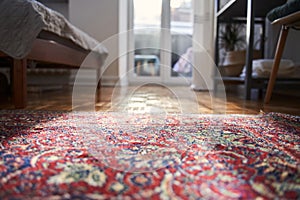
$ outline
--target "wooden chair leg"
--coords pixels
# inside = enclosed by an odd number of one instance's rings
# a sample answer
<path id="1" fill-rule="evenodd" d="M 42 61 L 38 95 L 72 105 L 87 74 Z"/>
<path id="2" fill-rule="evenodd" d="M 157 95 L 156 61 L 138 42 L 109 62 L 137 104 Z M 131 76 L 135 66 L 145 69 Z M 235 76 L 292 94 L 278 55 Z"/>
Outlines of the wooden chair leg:
<path id="1" fill-rule="evenodd" d="M 288 34 L 289 28 L 283 25 L 281 29 L 280 35 L 279 38 L 277 45 L 274 61 L 272 68 L 272 69 L 269 80 L 265 98 L 264 101 L 266 104 L 270 102 L 270 101 L 274 86 L 281 59 L 286 41 L 287 36 Z"/>
<path id="2" fill-rule="evenodd" d="M 18 109 L 25 108 L 27 103 L 27 60 L 25 59 L 17 60 L 19 59 L 14 59 L 13 64 L 13 78 L 12 76 L 13 82 L 13 99 L 15 107 L 16 108 Z"/>

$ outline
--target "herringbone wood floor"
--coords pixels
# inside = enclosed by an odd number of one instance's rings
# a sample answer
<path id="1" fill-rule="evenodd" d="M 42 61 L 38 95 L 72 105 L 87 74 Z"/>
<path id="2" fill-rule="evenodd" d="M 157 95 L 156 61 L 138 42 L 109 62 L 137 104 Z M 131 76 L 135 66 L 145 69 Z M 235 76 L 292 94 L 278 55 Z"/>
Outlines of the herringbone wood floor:
<path id="1" fill-rule="evenodd" d="M 126 111 L 140 113 L 154 112 L 177 113 L 198 113 L 205 114 L 216 113 L 239 114 L 257 114 L 261 112 L 279 112 L 300 115 L 300 107 L 299 103 L 300 97 L 297 92 L 293 91 L 284 94 L 279 92 L 274 93 L 271 103 L 267 105 L 263 105 L 263 98 L 258 95 L 255 91 L 251 100 L 244 100 L 243 96 L 242 89 L 237 86 L 233 86 L 227 89 L 226 98 L 215 97 L 207 91 L 196 92 L 187 87 L 165 87 L 154 85 L 146 85 L 142 87 L 102 87 L 96 98 L 92 99 L 87 98 L 87 91 L 84 87 L 76 98 L 80 98 L 80 102 L 73 107 L 79 110 L 90 110 L 91 108 L 97 111 Z M 28 105 L 25 109 L 32 110 L 53 110 L 72 111 L 72 97 L 73 91 L 71 86 L 61 89 L 28 93 Z M 0 109 L 14 109 L 10 95 L 1 95 Z"/>

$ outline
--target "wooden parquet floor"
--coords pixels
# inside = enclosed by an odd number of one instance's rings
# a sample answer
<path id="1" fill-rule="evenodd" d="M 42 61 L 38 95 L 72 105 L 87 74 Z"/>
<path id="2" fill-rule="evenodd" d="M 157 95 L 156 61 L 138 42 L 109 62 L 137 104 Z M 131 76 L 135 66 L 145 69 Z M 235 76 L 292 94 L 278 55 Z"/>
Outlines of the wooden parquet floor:
<path id="1" fill-rule="evenodd" d="M 32 92 L 28 93 L 28 103 L 27 110 L 48 110 L 71 111 L 73 109 L 87 111 L 87 110 L 106 111 L 117 111 L 139 113 L 189 113 L 210 114 L 214 113 L 241 114 L 257 114 L 261 112 L 281 112 L 296 115 L 300 115 L 300 96 L 297 91 L 286 92 L 283 94 L 279 92 L 274 93 L 270 104 L 266 105 L 263 104 L 263 98 L 254 93 L 254 98 L 250 100 L 244 100 L 241 88 L 235 87 L 227 89 L 226 94 L 226 98 L 216 97 L 208 91 L 192 91 L 189 87 L 181 86 L 165 87 L 154 85 L 146 85 L 138 88 L 132 86 L 130 87 L 102 87 L 100 91 L 100 95 L 92 96 L 92 100 L 88 96 L 88 90 L 86 88 L 82 88 L 76 98 L 81 100 L 76 105 L 72 104 L 73 91 L 71 87 L 56 90 L 39 92 Z M 14 109 L 9 95 L 1 95 L 0 102 L 0 109 Z"/>

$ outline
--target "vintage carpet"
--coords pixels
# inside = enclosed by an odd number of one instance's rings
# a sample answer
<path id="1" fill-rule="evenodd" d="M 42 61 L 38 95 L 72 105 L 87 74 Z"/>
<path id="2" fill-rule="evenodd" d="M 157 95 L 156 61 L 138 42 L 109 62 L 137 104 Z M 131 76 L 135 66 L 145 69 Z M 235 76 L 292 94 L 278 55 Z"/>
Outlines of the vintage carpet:
<path id="1" fill-rule="evenodd" d="M 300 117 L 274 113 L 259 115 L 173 115 L 153 114 L 141 115 L 125 113 L 97 113 L 79 112 L 75 113 L 36 111 L 0 111 L 0 199 L 257 199 L 300 199 Z"/>

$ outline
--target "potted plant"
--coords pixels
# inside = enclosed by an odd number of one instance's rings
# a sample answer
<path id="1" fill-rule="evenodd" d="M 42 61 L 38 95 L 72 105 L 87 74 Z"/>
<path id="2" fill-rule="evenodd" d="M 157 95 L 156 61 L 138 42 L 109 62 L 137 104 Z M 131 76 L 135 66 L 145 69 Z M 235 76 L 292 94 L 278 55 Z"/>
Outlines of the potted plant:
<path id="1" fill-rule="evenodd" d="M 244 24 L 230 23 L 226 23 L 226 24 L 220 31 L 220 43 L 221 47 L 225 49 L 225 51 L 233 51 L 243 49 L 245 46 L 245 35 L 243 34 L 244 30 Z"/>
<path id="2" fill-rule="evenodd" d="M 224 54 L 223 59 L 221 63 L 220 70 L 222 75 L 229 76 L 239 76 L 241 73 L 244 67 L 246 60 L 246 52 L 245 48 L 246 44 L 245 38 L 246 40 L 245 31 L 245 26 L 244 24 L 236 23 L 227 23 L 220 31 L 220 37 L 219 35 L 220 42 L 220 46 L 223 50 Z M 261 51 L 259 50 L 255 50 L 254 48 L 253 53 L 253 58 L 256 59 L 261 58 Z"/>
<path id="3" fill-rule="evenodd" d="M 221 72 L 221 74 L 228 76 L 238 76 L 242 71 L 245 64 L 245 53 L 246 55 L 245 46 L 245 41 L 244 28 L 245 28 L 244 24 L 232 23 L 228 23 L 224 25 L 226 26 L 220 27 L 222 28 L 220 31 L 219 37 L 220 41 L 220 46 L 224 53 L 220 68 Z"/>

